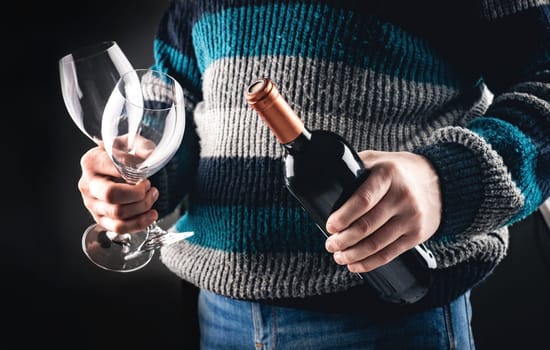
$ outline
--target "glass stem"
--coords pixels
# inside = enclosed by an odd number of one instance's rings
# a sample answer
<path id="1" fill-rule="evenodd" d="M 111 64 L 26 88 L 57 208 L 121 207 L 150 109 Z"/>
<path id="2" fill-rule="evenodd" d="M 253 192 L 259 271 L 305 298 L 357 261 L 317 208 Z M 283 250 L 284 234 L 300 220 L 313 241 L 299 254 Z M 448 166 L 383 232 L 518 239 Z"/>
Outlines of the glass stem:
<path id="1" fill-rule="evenodd" d="M 153 223 L 148 226 L 146 230 L 147 232 L 147 240 L 150 240 L 156 237 L 158 237 L 165 234 L 166 233 L 164 229 L 163 229 L 158 225 L 157 221 L 154 221 Z"/>

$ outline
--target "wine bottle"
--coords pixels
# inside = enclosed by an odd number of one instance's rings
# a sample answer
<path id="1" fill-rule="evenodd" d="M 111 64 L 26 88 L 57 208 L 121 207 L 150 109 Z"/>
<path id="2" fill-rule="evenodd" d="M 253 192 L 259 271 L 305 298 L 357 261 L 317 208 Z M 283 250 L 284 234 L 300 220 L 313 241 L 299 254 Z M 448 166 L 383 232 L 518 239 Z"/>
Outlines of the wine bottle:
<path id="1" fill-rule="evenodd" d="M 270 79 L 262 78 L 251 83 L 245 93 L 248 104 L 254 109 L 274 134 L 284 150 L 284 178 L 286 187 L 310 216 L 320 230 L 327 238 L 326 223 L 329 215 L 340 207 L 368 177 L 369 173 L 358 155 L 342 137 L 335 133 L 325 130 L 309 130 L 281 95 L 274 83 Z M 358 273 L 381 299 L 392 303 L 409 304 L 420 300 L 427 292 L 432 282 L 432 270 L 436 265 L 432 254 L 424 245 L 420 244 L 386 264 L 366 273 Z"/>

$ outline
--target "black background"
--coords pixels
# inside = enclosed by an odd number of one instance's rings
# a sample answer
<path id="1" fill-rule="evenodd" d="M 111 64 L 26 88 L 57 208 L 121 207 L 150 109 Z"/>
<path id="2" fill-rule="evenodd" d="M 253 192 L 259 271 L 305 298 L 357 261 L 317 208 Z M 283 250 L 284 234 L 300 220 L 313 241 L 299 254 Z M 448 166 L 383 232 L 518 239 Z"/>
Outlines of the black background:
<path id="1" fill-rule="evenodd" d="M 15 328 L 6 335 L 10 345 L 4 349 L 30 349 L 40 344 L 54 349 L 196 349 L 198 333 L 196 327 L 195 300 L 183 301 L 182 296 L 194 297 L 191 287 L 183 288 L 181 282 L 156 259 L 142 270 L 132 273 L 120 274 L 103 270 L 90 263 L 81 250 L 81 234 L 93 220 L 83 206 L 77 187 L 80 171 L 79 158 L 93 144 L 73 123 L 64 106 L 60 91 L 58 59 L 77 47 L 103 40 L 116 40 L 135 67 L 146 67 L 153 63 L 153 42 L 156 26 L 168 1 L 115 1 L 97 0 L 88 2 L 41 2 L 37 4 L 18 3 L 19 25 L 3 32 L 14 41 L 4 49 L 9 62 L 6 68 L 18 87 L 10 91 L 10 100 L 15 108 L 3 119 L 14 125 L 4 129 L 5 141 L 18 151 L 12 162 L 5 163 L 6 187 L 11 194 L 9 216 L 2 221 L 8 223 L 11 236 L 7 265 L 12 281 L 10 288 L 18 303 L 7 303 Z"/>
<path id="2" fill-rule="evenodd" d="M 197 339 L 195 289 L 182 283 L 156 259 L 143 270 L 126 274 L 111 273 L 97 268 L 86 259 L 80 248 L 81 233 L 93 221 L 82 205 L 77 186 L 80 173 L 79 161 L 82 154 L 93 145 L 75 126 L 66 111 L 60 93 L 57 61 L 61 56 L 82 45 L 101 40 L 116 40 L 135 67 L 145 67 L 153 63 L 152 44 L 157 24 L 168 1 L 114 1 L 99 0 L 91 2 L 43 2 L 32 4 L 19 2 L 14 13 L 4 12 L 4 17 L 13 15 L 14 25 L 3 22 L 4 100 L 9 106 L 2 114 L 4 200 L 2 214 L 4 245 L 2 252 L 4 279 L 3 317 L 9 326 L 3 328 L 0 343 L 7 349 L 29 349 L 39 345 L 61 349 L 195 349 Z M 550 330 L 550 237 L 539 214 L 535 214 L 513 227 L 510 254 L 490 278 L 472 292 L 474 334 L 478 349 L 530 349 L 546 343 L 546 332 Z"/>

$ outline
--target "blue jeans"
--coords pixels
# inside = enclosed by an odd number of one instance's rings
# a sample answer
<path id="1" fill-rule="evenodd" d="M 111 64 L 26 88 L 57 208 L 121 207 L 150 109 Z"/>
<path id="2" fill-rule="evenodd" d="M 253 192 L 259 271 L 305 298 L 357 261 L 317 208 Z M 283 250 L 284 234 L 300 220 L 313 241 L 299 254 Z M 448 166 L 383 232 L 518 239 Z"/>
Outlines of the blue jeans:
<path id="1" fill-rule="evenodd" d="M 364 314 L 322 313 L 293 308 L 281 307 L 269 304 L 232 299 L 201 289 L 199 296 L 199 313 L 201 349 L 205 350 L 216 349 L 252 349 L 256 350 L 287 349 L 314 350 L 331 349 L 379 349 L 383 350 L 402 349 L 448 349 L 475 350 L 471 328 L 471 307 L 469 297 L 469 292 L 447 305 L 390 319 L 375 320 Z"/>

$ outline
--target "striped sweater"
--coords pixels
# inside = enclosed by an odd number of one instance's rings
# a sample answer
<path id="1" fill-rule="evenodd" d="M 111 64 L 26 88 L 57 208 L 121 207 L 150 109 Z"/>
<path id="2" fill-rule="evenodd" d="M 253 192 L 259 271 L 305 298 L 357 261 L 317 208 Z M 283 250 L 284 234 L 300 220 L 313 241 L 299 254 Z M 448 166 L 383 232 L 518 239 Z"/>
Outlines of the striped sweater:
<path id="1" fill-rule="evenodd" d="M 427 243 L 438 261 L 434 284 L 425 300 L 431 305 L 444 303 L 477 285 L 490 274 L 506 254 L 508 242 L 507 226 L 531 214 L 550 194 L 550 8 L 547 0 L 470 0 L 413 2 L 404 0 L 356 2 L 346 1 L 191 0 L 172 1 L 160 25 L 154 45 L 155 67 L 177 77 L 186 92 L 186 127 L 183 145 L 169 164 L 152 179 L 162 195 L 156 205 L 162 216 L 172 210 L 186 197 L 188 204 L 175 228 L 196 233 L 190 240 L 163 248 L 160 258 L 171 271 L 195 285 L 230 297 L 259 300 L 296 299 L 349 291 L 364 283 L 353 274 L 335 263 L 324 247 L 324 237 L 285 188 L 282 176 L 282 149 L 266 126 L 247 105 L 243 95 L 247 84 L 259 77 L 270 77 L 310 129 L 326 129 L 341 134 L 357 150 L 410 151 L 426 156 L 433 164 L 440 178 L 443 207 L 439 229 Z"/>

